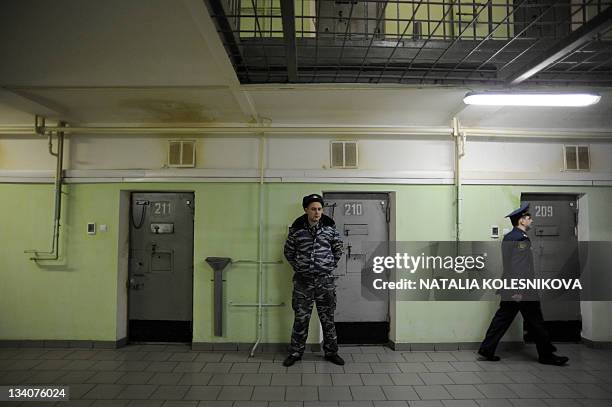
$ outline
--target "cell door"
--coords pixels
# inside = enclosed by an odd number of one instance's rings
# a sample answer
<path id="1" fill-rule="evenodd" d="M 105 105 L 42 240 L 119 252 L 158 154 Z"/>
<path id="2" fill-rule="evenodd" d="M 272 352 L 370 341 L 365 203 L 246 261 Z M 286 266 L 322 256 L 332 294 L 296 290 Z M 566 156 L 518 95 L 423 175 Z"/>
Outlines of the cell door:
<path id="1" fill-rule="evenodd" d="M 529 203 L 533 224 L 528 234 L 532 242 L 532 246 L 536 278 L 562 278 L 566 279 L 579 278 L 580 274 L 577 233 L 577 199 L 576 195 L 522 194 L 522 201 Z M 578 293 L 568 293 L 564 294 L 559 291 L 542 291 L 540 294 L 543 316 L 553 341 L 573 341 L 580 340 L 581 319 L 580 310 L 580 299 Z"/>
<path id="2" fill-rule="evenodd" d="M 388 339 L 389 317 L 389 300 L 388 291 L 383 293 L 379 301 L 372 301 L 362 297 L 361 274 L 368 257 L 368 252 L 373 246 L 370 242 L 382 243 L 388 248 L 390 211 L 388 193 L 325 193 L 324 197 L 326 214 L 334 219 L 336 226 L 344 241 L 344 254 L 335 270 L 337 301 L 335 319 L 339 343 L 354 343 L 358 344 L 379 343 L 386 343 Z M 377 252 L 377 255 L 387 255 Z"/>
<path id="3" fill-rule="evenodd" d="M 128 312 L 130 340 L 143 341 L 172 341 L 191 342 L 191 333 L 193 286 L 193 231 L 194 197 L 193 193 L 133 193 L 131 201 L 130 226 L 130 252 Z"/>

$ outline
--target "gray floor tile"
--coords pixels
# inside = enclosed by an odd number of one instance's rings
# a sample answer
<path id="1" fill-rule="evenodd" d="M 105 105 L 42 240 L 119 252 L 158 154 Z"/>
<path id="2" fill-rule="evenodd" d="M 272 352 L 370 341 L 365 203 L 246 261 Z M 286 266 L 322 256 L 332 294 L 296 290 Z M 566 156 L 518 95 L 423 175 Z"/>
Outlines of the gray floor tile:
<path id="1" fill-rule="evenodd" d="M 118 394 L 117 399 L 148 399 L 153 392 L 157 389 L 157 385 L 147 385 L 140 384 L 136 385 L 128 385 Z"/>
<path id="2" fill-rule="evenodd" d="M 570 388 L 575 390 L 581 394 L 584 398 L 591 399 L 612 399 L 612 393 L 605 390 L 601 387 L 597 385 L 593 384 L 575 384 L 573 383 L 568 385 Z"/>
<path id="3" fill-rule="evenodd" d="M 357 363 L 380 362 L 379 358 L 377 354 L 365 354 L 361 353 L 363 354 L 353 354 L 352 357 L 352 362 Z"/>
<path id="4" fill-rule="evenodd" d="M 96 374 L 96 372 L 90 371 L 76 371 L 72 372 L 67 372 L 60 378 L 58 382 L 69 384 L 85 383 L 85 382 Z"/>
<path id="5" fill-rule="evenodd" d="M 397 363 L 370 363 L 370 367 L 371 367 L 373 373 L 400 373 L 401 371 Z"/>
<path id="6" fill-rule="evenodd" d="M 303 407 L 303 402 L 301 401 L 281 401 L 283 402 L 275 401 L 270 401 L 268 407 Z"/>
<path id="7" fill-rule="evenodd" d="M 509 399 L 510 403 L 515 407 L 548 407 L 548 406 L 543 400 L 537 399 Z"/>
<path id="8" fill-rule="evenodd" d="M 229 372 L 232 373 L 257 373 L 259 369 L 260 365 L 260 363 L 255 363 L 244 362 L 240 363 L 233 363 L 231 368 Z"/>
<path id="9" fill-rule="evenodd" d="M 353 400 L 349 386 L 318 386 L 319 400 L 324 401 L 332 401 Z"/>
<path id="10" fill-rule="evenodd" d="M 401 371 L 407 373 L 426 372 L 430 372 L 428 368 L 421 362 L 407 362 L 405 363 L 397 363 L 398 366 Z"/>
<path id="11" fill-rule="evenodd" d="M 394 384 L 389 374 L 379 373 L 372 374 L 362 374 L 360 375 L 364 385 L 392 385 Z"/>
<path id="12" fill-rule="evenodd" d="M 175 367 L 173 371 L 176 372 L 185 372 L 196 373 L 201 371 L 205 365 L 205 362 L 178 362 L 177 366 Z"/>
<path id="13" fill-rule="evenodd" d="M 345 373 L 372 373 L 372 369 L 369 363 L 349 363 L 345 365 L 344 370 Z"/>
<path id="14" fill-rule="evenodd" d="M 205 386 L 195 385 L 190 387 L 188 391 L 185 393 L 184 398 L 186 400 L 216 400 L 220 392 L 221 392 L 222 386 Z"/>
<path id="15" fill-rule="evenodd" d="M 151 378 L 147 384 L 170 385 L 176 385 L 182 377 L 184 373 L 155 373 Z"/>
<path id="16" fill-rule="evenodd" d="M 98 384 L 89 391 L 83 395 L 82 399 L 95 399 L 93 400 L 102 399 L 116 399 L 118 395 L 127 385 L 105 384 Z"/>
<path id="17" fill-rule="evenodd" d="M 547 383 L 538 383 L 537 386 L 547 393 L 553 398 L 567 399 L 582 398 L 582 395 L 577 391 L 571 388 L 567 384 Z"/>
<path id="18" fill-rule="evenodd" d="M 528 383 L 532 384 L 537 383 L 543 383 L 543 380 L 529 372 L 523 371 L 512 371 L 503 373 L 517 383 Z"/>
<path id="19" fill-rule="evenodd" d="M 180 385 L 205 385 L 209 383 L 212 376 L 212 374 L 208 373 L 185 373 L 181 378 L 177 384 Z"/>
<path id="20" fill-rule="evenodd" d="M 394 385 L 392 386 L 382 386 L 383 392 L 388 400 L 418 400 L 419 396 L 414 389 L 413 386 L 405 385 Z"/>
<path id="21" fill-rule="evenodd" d="M 454 362 L 449 362 L 451 366 L 460 372 L 471 372 L 482 371 L 482 367 L 480 366 L 476 363 L 472 361 L 458 361 Z"/>
<path id="22" fill-rule="evenodd" d="M 233 386 L 223 386 L 221 391 L 218 397 L 218 400 L 250 400 L 253 392 L 253 386 Z"/>
<path id="23" fill-rule="evenodd" d="M 335 365 L 329 362 L 315 362 L 315 372 L 318 373 L 361 373 L 356 371 L 348 371 L 347 368 L 355 364 L 348 363 L 344 366 Z M 350 369 L 366 369 L 362 366 L 367 366 L 368 372 L 372 372 L 371 371 L 368 364 L 364 363 L 365 364 L 357 364 L 358 366 Z"/>
<path id="24" fill-rule="evenodd" d="M 343 373 L 336 373 L 331 375 L 333 385 L 337 386 L 348 385 L 363 385 L 360 374 L 353 373 L 349 374 Z"/>
<path id="25" fill-rule="evenodd" d="M 238 385 L 243 374 L 235 373 L 223 373 L 221 374 L 213 374 L 208 384 L 211 385 Z"/>
<path id="26" fill-rule="evenodd" d="M 444 407 L 479 407 L 475 400 L 442 400 Z"/>
<path id="27" fill-rule="evenodd" d="M 545 398 L 552 397 L 541 388 L 534 384 L 524 383 L 519 384 L 506 384 L 506 386 L 515 393 L 516 393 L 519 398 L 526 398 L 530 399 Z"/>
<path id="28" fill-rule="evenodd" d="M 194 361 L 199 362 L 220 362 L 223 356 L 223 354 L 222 353 L 210 352 L 200 352 L 196 357 Z"/>
<path id="29" fill-rule="evenodd" d="M 306 373 L 302 375 L 302 379 L 301 384 L 307 386 L 321 386 L 332 385 L 331 373 L 320 373 L 310 374 Z"/>
<path id="30" fill-rule="evenodd" d="M 484 399 L 480 400 L 476 400 L 476 404 L 477 403 L 479 407 L 513 407 L 509 400 L 505 399 Z"/>
<path id="31" fill-rule="evenodd" d="M 338 403 L 339 407 L 373 407 L 374 405 L 374 401 L 338 401 Z"/>
<path id="32" fill-rule="evenodd" d="M 151 362 L 151 364 L 145 369 L 146 371 L 157 372 L 171 372 L 175 368 L 178 363 L 179 362 L 165 361 L 163 362 Z"/>
<path id="33" fill-rule="evenodd" d="M 290 401 L 301 401 L 318 400 L 318 390 L 316 386 L 287 386 L 285 400 Z"/>
<path id="34" fill-rule="evenodd" d="M 175 400 L 174 400 L 167 400 L 163 403 L 162 407 L 194 407 L 198 406 L 198 401 Z"/>
<path id="35" fill-rule="evenodd" d="M 155 352 L 150 352 L 145 356 L 143 360 L 146 361 L 155 362 L 164 361 L 168 361 L 171 355 L 171 354 L 167 352 L 157 351 Z"/>
<path id="36" fill-rule="evenodd" d="M 488 398 L 515 398 L 518 396 L 503 384 L 480 384 L 478 385 L 474 385 L 478 390 Z"/>
<path id="37" fill-rule="evenodd" d="M 121 384 L 146 384 L 153 377 L 154 373 L 152 372 L 128 372 L 119 378 L 116 383 Z"/>
<path id="38" fill-rule="evenodd" d="M 422 400 L 420 401 L 408 401 L 409 406 L 412 407 L 444 407 L 444 406 L 440 400 Z"/>
<path id="39" fill-rule="evenodd" d="M 407 401 L 402 401 L 396 400 L 394 401 L 374 401 L 374 407 L 408 407 L 408 405 Z"/>
<path id="40" fill-rule="evenodd" d="M 194 361 L 197 356 L 198 356 L 197 353 L 193 352 L 176 352 L 171 355 L 168 359 L 168 361 L 185 362 L 190 362 Z"/>
<path id="41" fill-rule="evenodd" d="M 266 386 L 270 385 L 271 379 L 271 373 L 246 373 L 241 375 L 242 377 L 239 383 L 241 385 L 253 385 Z"/>
<path id="42" fill-rule="evenodd" d="M 145 370 L 152 362 L 146 361 L 126 361 L 120 365 L 117 369 L 117 371 L 123 371 L 140 372 Z"/>
<path id="43" fill-rule="evenodd" d="M 427 352 L 427 354 L 431 360 L 431 361 L 438 362 L 444 362 L 457 361 L 457 360 L 451 352 Z"/>
<path id="44" fill-rule="evenodd" d="M 430 358 L 426 352 L 405 352 L 401 354 L 406 362 L 432 362 L 431 358 Z"/>
<path id="45" fill-rule="evenodd" d="M 423 381 L 427 385 L 453 384 L 454 383 L 449 376 L 445 373 L 419 373 L 418 375 Z"/>
<path id="46" fill-rule="evenodd" d="M 387 400 L 380 386 L 349 386 L 354 400 Z"/>
<path id="47" fill-rule="evenodd" d="M 462 384 L 460 385 L 445 385 L 446 390 L 452 395 L 453 399 L 479 399 L 486 397 L 476 389 L 473 385 L 467 384 Z"/>
<path id="48" fill-rule="evenodd" d="M 302 384 L 302 374 L 279 374 L 275 373 L 272 374 L 271 385 L 286 386 L 288 385 L 293 386 L 298 386 Z"/>
<path id="49" fill-rule="evenodd" d="M 255 386 L 252 396 L 252 400 L 265 401 L 283 401 L 285 398 L 285 388 L 282 386 Z"/>
<path id="50" fill-rule="evenodd" d="M 452 397 L 445 388 L 441 385 L 427 385 L 423 386 L 415 386 L 413 387 L 421 399 L 425 400 L 432 399 L 452 399 Z"/>
<path id="51" fill-rule="evenodd" d="M 162 400 L 181 400 L 189 389 L 190 386 L 166 385 L 159 385 L 150 397 L 151 399 Z"/>
<path id="52" fill-rule="evenodd" d="M 233 407 L 267 407 L 268 402 L 266 401 L 238 401 L 234 402 Z"/>
<path id="53" fill-rule="evenodd" d="M 451 373 L 446 373 L 449 378 L 456 384 L 479 384 L 483 383 L 482 379 L 473 372 L 449 372 Z"/>
<path id="54" fill-rule="evenodd" d="M 424 383 L 423 381 L 417 373 L 403 373 L 393 374 L 389 374 L 389 375 L 395 385 L 423 385 Z"/>
<path id="55" fill-rule="evenodd" d="M 510 383 L 514 383 L 513 380 L 503 373 L 499 372 L 475 372 L 476 375 L 481 379 L 484 384 L 497 384 Z"/>
<path id="56" fill-rule="evenodd" d="M 131 400 L 127 407 L 161 407 L 164 401 L 162 400 Z"/>
<path id="57" fill-rule="evenodd" d="M 89 383 L 110 384 L 116 383 L 121 377 L 125 375 L 125 372 L 107 371 L 103 371 L 95 373 L 85 382 Z"/>
<path id="58" fill-rule="evenodd" d="M 92 407 L 124 407 L 128 405 L 130 401 L 131 400 L 95 400 L 91 406 Z"/>
<path id="59" fill-rule="evenodd" d="M 203 369 L 201 370 L 202 372 L 215 373 L 229 373 L 229 372 L 232 367 L 232 363 L 209 362 L 207 362 Z M 234 373 L 240 373 L 238 372 L 231 372 Z"/>

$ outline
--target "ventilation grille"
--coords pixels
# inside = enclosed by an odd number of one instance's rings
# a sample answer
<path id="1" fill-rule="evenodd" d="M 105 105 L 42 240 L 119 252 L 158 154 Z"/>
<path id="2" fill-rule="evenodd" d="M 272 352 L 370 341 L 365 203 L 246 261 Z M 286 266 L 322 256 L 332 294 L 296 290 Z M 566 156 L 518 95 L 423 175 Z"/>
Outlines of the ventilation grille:
<path id="1" fill-rule="evenodd" d="M 168 166 L 176 168 L 187 167 L 185 168 L 195 167 L 195 140 L 170 140 L 168 150 Z"/>
<path id="2" fill-rule="evenodd" d="M 357 168 L 358 164 L 358 156 L 357 141 L 331 141 L 331 168 Z"/>
<path id="3" fill-rule="evenodd" d="M 584 171 L 590 171 L 590 155 L 589 146 L 566 145 L 564 148 L 564 154 L 565 170 Z"/>

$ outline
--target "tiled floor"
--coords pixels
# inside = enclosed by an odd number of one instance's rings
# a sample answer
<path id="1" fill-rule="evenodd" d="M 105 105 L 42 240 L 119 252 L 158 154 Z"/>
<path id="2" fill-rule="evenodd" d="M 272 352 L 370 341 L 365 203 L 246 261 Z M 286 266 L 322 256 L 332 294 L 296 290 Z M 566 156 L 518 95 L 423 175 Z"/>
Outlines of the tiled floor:
<path id="1" fill-rule="evenodd" d="M 431 407 L 598 406 L 612 406 L 612 350 L 593 350 L 580 345 L 559 345 L 559 354 L 570 356 L 570 365 L 563 367 L 544 366 L 536 363 L 533 345 L 518 351 L 501 352 L 502 362 L 480 362 L 473 351 L 429 352 L 400 352 L 381 347 L 341 347 L 341 354 L 347 362 L 345 366 L 337 366 L 323 360 L 319 354 L 306 354 L 304 360 L 289 368 L 282 366 L 283 354 L 259 353 L 251 359 L 246 352 L 195 352 L 185 345 L 154 345 L 131 345 L 117 350 L 32 348 L 0 349 L 0 385 L 29 384 L 66 385 L 70 387 L 71 401 L 55 403 L 60 406 L 267 407 Z M 35 402 L 4 403 L 0 405 L 42 406 L 54 403 Z"/>

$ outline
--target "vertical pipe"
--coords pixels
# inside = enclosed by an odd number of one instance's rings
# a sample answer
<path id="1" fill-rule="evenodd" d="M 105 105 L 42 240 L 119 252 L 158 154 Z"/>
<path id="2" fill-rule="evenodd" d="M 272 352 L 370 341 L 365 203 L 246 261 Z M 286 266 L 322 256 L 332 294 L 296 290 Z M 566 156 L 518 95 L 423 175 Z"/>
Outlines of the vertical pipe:
<path id="1" fill-rule="evenodd" d="M 250 352 L 250 357 L 254 356 L 254 353 L 262 338 L 263 324 L 263 240 L 264 193 L 263 189 L 264 183 L 264 166 L 265 138 L 262 132 L 260 135 L 259 152 L 259 168 L 260 172 L 259 189 L 259 205 L 258 228 L 258 286 L 257 321 L 257 336 L 256 341 Z"/>

